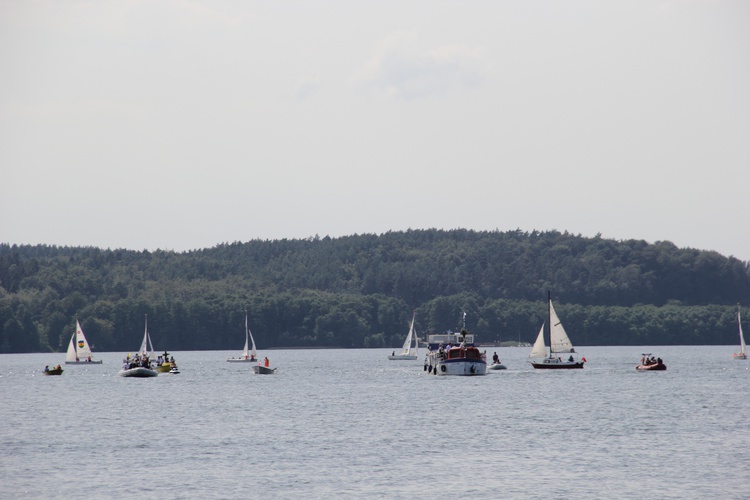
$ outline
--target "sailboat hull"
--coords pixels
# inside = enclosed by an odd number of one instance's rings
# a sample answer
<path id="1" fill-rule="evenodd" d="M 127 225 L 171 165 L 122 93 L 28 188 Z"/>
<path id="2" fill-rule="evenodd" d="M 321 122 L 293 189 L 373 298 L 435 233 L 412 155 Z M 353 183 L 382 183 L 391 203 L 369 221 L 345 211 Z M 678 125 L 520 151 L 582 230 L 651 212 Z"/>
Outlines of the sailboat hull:
<path id="1" fill-rule="evenodd" d="M 534 369 L 581 369 L 585 366 L 583 362 L 577 362 L 563 361 L 556 358 L 547 358 L 541 361 L 534 361 L 530 362 Z"/>
<path id="2" fill-rule="evenodd" d="M 253 363 L 257 362 L 257 358 L 229 358 L 228 357 L 227 362 L 238 363 Z"/>
<path id="3" fill-rule="evenodd" d="M 97 364 L 101 364 L 104 362 L 101 360 L 95 360 L 97 361 L 91 360 L 93 361 L 65 361 L 65 364 L 76 365 L 86 365 Z"/>
<path id="4" fill-rule="evenodd" d="M 743 353 L 734 353 L 732 357 L 734 358 L 732 359 L 745 360 L 747 359 L 747 355 Z"/>
<path id="5" fill-rule="evenodd" d="M 387 357 L 390 360 L 416 360 L 418 356 L 414 355 L 391 355 Z"/>

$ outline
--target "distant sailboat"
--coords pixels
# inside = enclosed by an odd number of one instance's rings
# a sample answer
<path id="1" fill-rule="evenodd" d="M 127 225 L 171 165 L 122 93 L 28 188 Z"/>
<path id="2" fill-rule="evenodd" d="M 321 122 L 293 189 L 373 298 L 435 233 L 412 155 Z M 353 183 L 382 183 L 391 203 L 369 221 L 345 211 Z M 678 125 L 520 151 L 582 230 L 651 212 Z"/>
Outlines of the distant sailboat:
<path id="1" fill-rule="evenodd" d="M 89 344 L 84 334 L 77 318 L 76 319 L 76 331 L 72 336 L 67 351 L 65 364 L 102 364 L 102 360 L 94 361 L 92 358 L 92 352 Z"/>
<path id="2" fill-rule="evenodd" d="M 254 340 L 248 326 L 248 320 L 247 311 L 245 311 L 245 320 L 246 340 L 244 346 L 243 352 L 241 357 L 237 358 L 228 358 L 227 361 L 230 362 L 253 362 L 257 361 L 256 346 Z M 249 350 L 250 343 L 252 346 L 251 350 Z"/>
<path id="3" fill-rule="evenodd" d="M 551 299 L 551 295 L 548 291 L 548 316 L 550 347 L 548 358 L 544 338 L 544 322 L 529 356 L 531 358 L 545 358 L 539 361 L 529 361 L 535 369 L 570 369 L 583 368 L 585 361 L 584 357 L 580 361 L 576 361 L 573 355 L 575 351 L 571 342 L 561 322 L 554 309 Z M 564 360 L 562 354 L 568 357 Z"/>
<path id="4" fill-rule="evenodd" d="M 745 360 L 747 359 L 746 349 L 746 345 L 743 334 L 741 323 L 740 307 L 738 303 L 738 308 L 737 317 L 739 330 L 740 346 L 740 352 L 732 354 L 734 359 Z"/>
<path id="5" fill-rule="evenodd" d="M 150 357 L 154 350 L 148 330 L 147 321 L 147 315 L 145 315 L 145 328 L 144 337 L 138 353 L 142 356 Z"/>
<path id="6" fill-rule="evenodd" d="M 414 327 L 415 317 L 415 312 L 413 316 L 408 334 L 402 347 L 402 351 L 399 355 L 394 353 L 387 358 L 390 360 L 416 360 L 418 356 L 418 339 L 415 333 Z"/>

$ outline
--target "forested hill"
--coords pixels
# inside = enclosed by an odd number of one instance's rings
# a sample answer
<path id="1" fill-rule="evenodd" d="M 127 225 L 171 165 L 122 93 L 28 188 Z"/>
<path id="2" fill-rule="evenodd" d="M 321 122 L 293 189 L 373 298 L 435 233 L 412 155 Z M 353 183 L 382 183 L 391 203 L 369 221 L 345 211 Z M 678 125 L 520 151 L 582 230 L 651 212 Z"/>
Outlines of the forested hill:
<path id="1" fill-rule="evenodd" d="M 240 349 L 244 339 L 244 309 L 249 311 L 251 328 L 259 346 L 390 347 L 400 345 L 413 309 L 417 311 L 418 329 L 423 332 L 454 328 L 462 311 L 468 312 L 468 327 L 482 342 L 515 339 L 532 342 L 546 314 L 546 292 L 551 289 L 560 316 L 575 344 L 733 344 L 737 338 L 736 303 L 750 302 L 750 270 L 748 263 L 712 252 L 678 248 L 670 242 L 620 241 L 555 232 L 478 232 L 467 230 L 414 230 L 380 234 L 223 244 L 210 249 L 180 253 L 0 244 L 0 353 L 66 349 L 77 314 L 90 341 L 99 351 L 134 350 L 142 337 L 144 313 L 149 315 L 149 329 L 158 349 Z"/>

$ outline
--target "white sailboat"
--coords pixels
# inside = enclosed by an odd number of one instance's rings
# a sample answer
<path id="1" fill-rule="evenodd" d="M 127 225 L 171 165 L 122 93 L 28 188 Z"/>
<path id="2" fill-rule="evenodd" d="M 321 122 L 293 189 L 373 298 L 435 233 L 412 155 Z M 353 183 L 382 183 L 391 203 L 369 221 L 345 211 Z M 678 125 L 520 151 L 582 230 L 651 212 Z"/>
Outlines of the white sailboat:
<path id="1" fill-rule="evenodd" d="M 584 357 L 578 362 L 573 355 L 575 350 L 561 322 L 554 309 L 551 299 L 551 295 L 548 291 L 548 317 L 550 346 L 549 355 L 548 357 L 544 339 L 544 323 L 528 357 L 533 358 L 537 359 L 530 362 L 535 369 L 568 369 L 583 368 L 585 361 Z M 563 359 L 563 353 L 567 358 Z M 540 360 L 537 358 L 544 358 Z"/>
<path id="2" fill-rule="evenodd" d="M 737 317 L 739 330 L 740 344 L 740 352 L 732 354 L 734 359 L 745 360 L 747 359 L 746 349 L 746 345 L 743 334 L 741 323 L 740 307 L 738 303 L 738 308 Z"/>
<path id="3" fill-rule="evenodd" d="M 245 342 L 243 352 L 241 357 L 236 358 L 232 357 L 227 359 L 228 362 L 253 362 L 257 361 L 257 357 L 256 346 L 253 338 L 248 326 L 248 318 L 246 310 L 245 319 L 246 340 Z M 250 351 L 249 348 L 250 344 L 252 346 Z"/>
<path id="4" fill-rule="evenodd" d="M 150 355 L 154 352 L 147 324 L 147 314 L 145 317 L 145 328 L 143 340 L 139 350 L 132 359 L 129 354 L 125 360 L 122 368 L 119 373 L 120 376 L 127 377 L 137 377 L 141 378 L 150 377 L 154 377 L 158 375 L 158 371 L 151 368 Z"/>
<path id="5" fill-rule="evenodd" d="M 92 352 L 89 344 L 84 334 L 77 318 L 76 319 L 76 331 L 72 336 L 67 351 L 65 364 L 102 364 L 102 360 L 98 360 L 96 361 L 92 359 Z"/>
<path id="6" fill-rule="evenodd" d="M 150 335 L 148 331 L 147 320 L 147 315 L 145 315 L 145 328 L 144 337 L 138 353 L 142 356 L 150 357 L 154 351 L 151 340 Z"/>
<path id="7" fill-rule="evenodd" d="M 394 350 L 392 355 L 388 356 L 388 360 L 416 360 L 418 356 L 418 338 L 414 330 L 415 316 L 415 312 L 413 316 L 408 334 L 403 345 L 401 354 L 396 354 Z"/>

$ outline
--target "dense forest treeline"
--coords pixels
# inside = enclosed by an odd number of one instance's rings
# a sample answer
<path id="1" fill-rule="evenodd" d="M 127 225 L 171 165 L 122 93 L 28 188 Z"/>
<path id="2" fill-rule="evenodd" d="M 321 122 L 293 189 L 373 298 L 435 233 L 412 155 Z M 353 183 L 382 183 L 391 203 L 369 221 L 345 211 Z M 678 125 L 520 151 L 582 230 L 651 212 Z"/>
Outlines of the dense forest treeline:
<path id="1" fill-rule="evenodd" d="M 397 347 L 402 342 L 413 309 L 421 332 L 455 328 L 463 310 L 468 313 L 468 326 L 481 343 L 499 340 L 533 341 L 546 314 L 546 292 L 551 289 L 556 308 L 574 342 L 579 345 L 732 344 L 737 342 L 736 304 L 750 301 L 750 270 L 748 263 L 713 252 L 679 248 L 668 242 L 621 241 L 556 232 L 437 230 L 432 229 L 341 237 L 239 242 L 191 252 L 143 251 L 0 244 L 0 352 L 64 351 L 73 332 L 77 314 L 90 341 L 98 351 L 133 351 L 142 337 L 145 313 L 156 349 L 185 350 L 208 349 L 240 349 L 244 338 L 244 310 L 248 311 L 251 328 L 259 346 Z"/>

